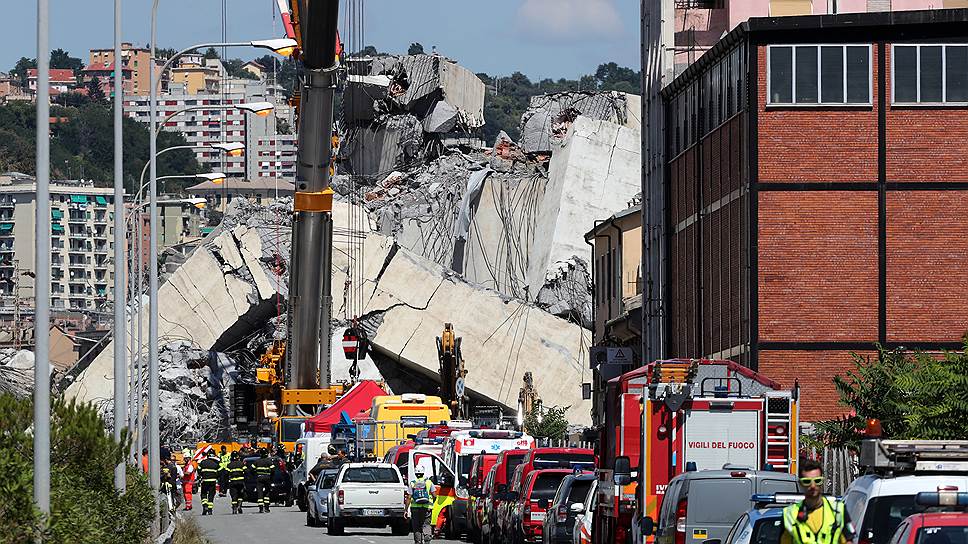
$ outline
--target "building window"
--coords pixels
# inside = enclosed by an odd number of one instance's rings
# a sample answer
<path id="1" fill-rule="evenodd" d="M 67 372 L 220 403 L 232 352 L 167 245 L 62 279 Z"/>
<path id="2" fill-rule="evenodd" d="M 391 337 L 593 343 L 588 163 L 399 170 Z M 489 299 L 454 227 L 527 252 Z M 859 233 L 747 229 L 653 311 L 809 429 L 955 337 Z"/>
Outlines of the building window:
<path id="1" fill-rule="evenodd" d="M 922 45 L 894 45 L 892 51 L 892 101 L 896 104 L 940 104 L 945 103 L 968 104 L 968 45 L 920 44 Z"/>
<path id="2" fill-rule="evenodd" d="M 871 47 L 867 45 L 785 45 L 768 47 L 768 103 L 781 105 L 812 104 L 834 105 L 839 104 L 871 105 Z"/>

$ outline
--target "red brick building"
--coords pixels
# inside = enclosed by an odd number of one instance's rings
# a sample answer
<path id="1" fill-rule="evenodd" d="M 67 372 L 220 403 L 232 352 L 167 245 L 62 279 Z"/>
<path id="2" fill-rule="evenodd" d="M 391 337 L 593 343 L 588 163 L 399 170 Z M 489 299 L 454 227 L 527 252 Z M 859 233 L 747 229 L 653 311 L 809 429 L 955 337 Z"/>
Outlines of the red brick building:
<path id="1" fill-rule="evenodd" d="M 729 358 L 743 363 L 790 387 L 796 379 L 804 388 L 804 420 L 822 419 L 841 413 L 830 378 L 850 365 L 849 352 L 870 353 L 878 344 L 928 350 L 959 349 L 968 325 L 968 113 L 968 10 L 946 10 L 751 19 L 731 32 L 663 90 L 667 121 L 666 184 L 666 334 L 668 356 Z"/>

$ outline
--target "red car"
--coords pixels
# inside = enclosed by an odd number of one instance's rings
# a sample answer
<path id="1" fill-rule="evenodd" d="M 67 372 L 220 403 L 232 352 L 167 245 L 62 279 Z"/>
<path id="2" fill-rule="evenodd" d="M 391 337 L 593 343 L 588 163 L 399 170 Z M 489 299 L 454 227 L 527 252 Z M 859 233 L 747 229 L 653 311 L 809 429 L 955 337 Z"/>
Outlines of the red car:
<path id="1" fill-rule="evenodd" d="M 967 492 L 940 491 L 918 493 L 915 500 L 918 505 L 933 508 L 951 508 L 951 511 L 933 511 L 911 515 L 902 521 L 896 530 L 889 544 L 968 544 L 968 496 Z"/>
<path id="2" fill-rule="evenodd" d="M 550 503 L 553 499 L 562 480 L 574 471 L 569 469 L 531 470 L 522 483 L 520 493 L 512 492 L 514 503 L 509 510 L 510 519 L 508 524 L 509 540 L 512 544 L 533 543 L 542 543 L 543 525 Z"/>
<path id="3" fill-rule="evenodd" d="M 467 485 L 469 493 L 468 506 L 466 512 L 466 524 L 468 535 L 472 541 L 476 542 L 480 541 L 486 495 L 484 495 L 485 484 L 491 469 L 497 462 L 498 454 L 479 454 L 474 457 Z"/>

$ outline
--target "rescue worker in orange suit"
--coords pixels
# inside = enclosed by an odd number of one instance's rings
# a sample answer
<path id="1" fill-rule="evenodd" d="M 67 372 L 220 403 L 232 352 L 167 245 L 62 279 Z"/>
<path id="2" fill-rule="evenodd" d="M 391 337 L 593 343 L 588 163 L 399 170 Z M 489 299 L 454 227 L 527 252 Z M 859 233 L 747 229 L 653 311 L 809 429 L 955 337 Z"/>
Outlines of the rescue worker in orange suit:
<path id="1" fill-rule="evenodd" d="M 201 500 L 203 508 L 202 515 L 212 515 L 220 465 L 216 452 L 211 448 L 207 454 L 206 458 L 199 463 L 198 471 L 201 478 Z"/>
<path id="2" fill-rule="evenodd" d="M 183 451 L 184 462 L 183 467 L 182 484 L 185 503 L 185 510 L 192 510 L 192 505 L 194 488 L 194 484 L 196 479 L 197 471 L 192 458 L 190 450 L 187 449 Z"/>
<path id="3" fill-rule="evenodd" d="M 269 457 L 266 449 L 259 449 L 259 458 L 254 463 L 254 467 L 256 471 L 257 479 L 258 499 L 259 503 L 260 513 L 268 513 L 270 509 L 271 495 L 271 485 L 272 479 L 276 466 L 276 461 Z"/>
<path id="4" fill-rule="evenodd" d="M 227 467 L 229 489 L 231 497 L 232 509 L 233 514 L 242 514 L 242 507 L 244 491 L 244 474 L 245 468 L 242 460 L 238 452 L 231 452 L 230 461 Z"/>

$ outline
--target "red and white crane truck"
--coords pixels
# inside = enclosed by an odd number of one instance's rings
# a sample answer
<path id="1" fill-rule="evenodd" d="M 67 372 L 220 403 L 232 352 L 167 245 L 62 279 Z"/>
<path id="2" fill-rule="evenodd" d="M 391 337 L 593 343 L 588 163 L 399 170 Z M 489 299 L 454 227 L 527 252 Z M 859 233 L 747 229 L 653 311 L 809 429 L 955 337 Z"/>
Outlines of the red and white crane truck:
<path id="1" fill-rule="evenodd" d="M 798 386 L 785 391 L 775 382 L 732 361 L 675 359 L 655 362 L 611 380 L 607 383 L 605 423 L 600 440 L 600 462 L 597 504 L 593 520 L 593 542 L 610 544 L 643 543 L 652 540 L 641 535 L 640 526 L 650 518 L 654 523 L 666 487 L 671 479 L 689 469 L 722 469 L 726 464 L 756 469 L 795 473 L 798 453 Z"/>

